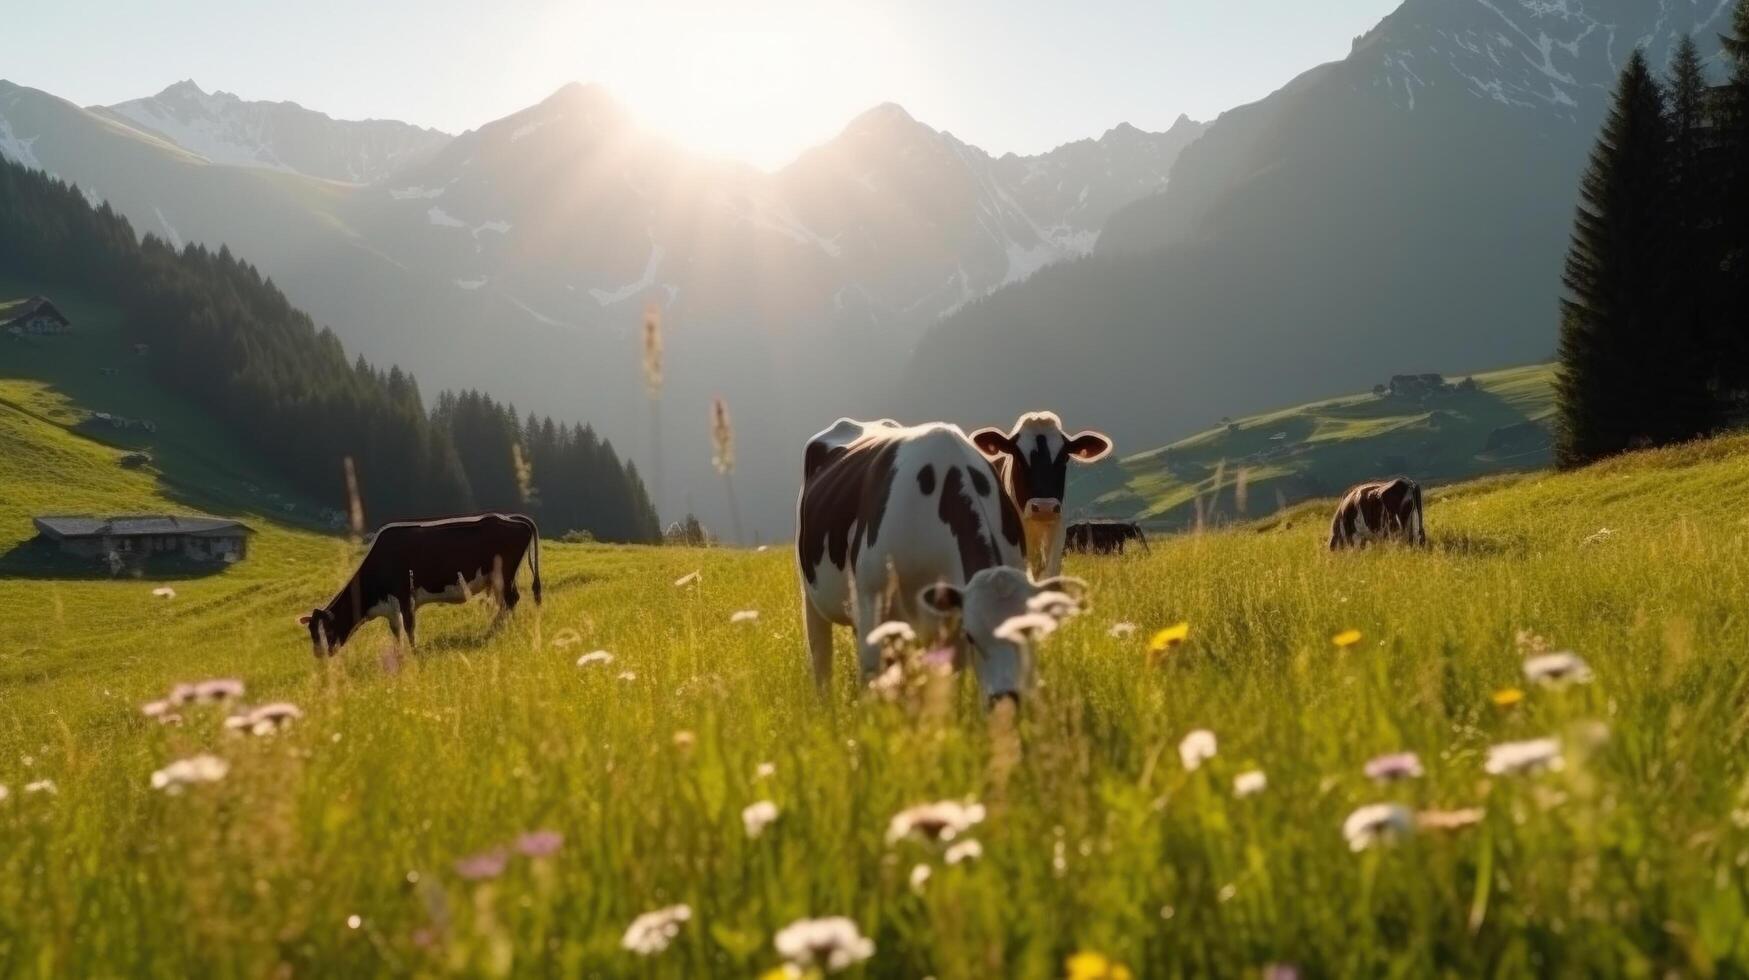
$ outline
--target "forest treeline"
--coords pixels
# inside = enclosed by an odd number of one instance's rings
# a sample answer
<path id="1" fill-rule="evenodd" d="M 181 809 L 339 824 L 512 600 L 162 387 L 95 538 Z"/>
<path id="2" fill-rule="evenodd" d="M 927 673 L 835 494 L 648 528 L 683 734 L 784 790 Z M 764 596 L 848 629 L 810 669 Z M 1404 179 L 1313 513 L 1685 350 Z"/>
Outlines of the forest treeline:
<path id="1" fill-rule="evenodd" d="M 1663 81 L 1639 50 L 1628 59 L 1581 186 L 1580 203 L 1563 279 L 1556 457 L 1562 467 L 1578 466 L 1632 448 L 1666 444 L 1701 436 L 1749 420 L 1749 0 L 1738 0 L 1730 34 L 1722 37 L 1726 77 L 1714 83 L 1692 38 L 1681 44 Z"/>
<path id="2" fill-rule="evenodd" d="M 395 366 L 385 370 L 348 357 L 338 338 L 294 307 L 272 281 L 222 247 L 215 252 L 193 243 L 179 251 L 150 233 L 142 237 L 105 202 L 94 206 L 72 185 L 0 157 L 0 267 L 52 294 L 55 288 L 77 290 L 119 308 L 128 342 L 148 344 L 153 378 L 226 424 L 293 488 L 343 510 L 347 499 L 343 459 L 355 460 L 360 496 L 370 524 L 480 510 L 517 510 L 531 514 L 552 537 L 576 530 L 606 541 L 657 542 L 661 525 L 635 467 L 588 427 L 516 415 L 515 409 L 476 392 L 442 393 L 428 412 L 414 377 Z"/>

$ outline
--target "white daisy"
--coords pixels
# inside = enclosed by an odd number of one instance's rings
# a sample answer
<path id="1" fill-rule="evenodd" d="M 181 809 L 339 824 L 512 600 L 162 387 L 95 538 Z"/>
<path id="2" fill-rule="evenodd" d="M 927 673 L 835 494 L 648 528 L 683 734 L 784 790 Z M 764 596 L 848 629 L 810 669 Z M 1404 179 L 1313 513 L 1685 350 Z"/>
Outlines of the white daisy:
<path id="1" fill-rule="evenodd" d="M 225 777 L 231 766 L 223 759 L 207 753 L 175 761 L 151 775 L 151 786 L 170 795 L 180 794 L 188 785 L 217 782 Z"/>
<path id="2" fill-rule="evenodd" d="M 1378 803 L 1357 808 L 1344 822 L 1343 833 L 1353 851 L 1359 852 L 1375 846 L 1392 843 L 1414 831 L 1414 813 L 1408 808 L 1396 803 Z"/>
<path id="3" fill-rule="evenodd" d="M 874 941 L 862 936 L 855 922 L 843 916 L 800 920 L 780 930 L 774 937 L 774 947 L 786 961 L 799 967 L 820 966 L 831 972 L 839 971 L 871 957 L 874 952 Z"/>
<path id="4" fill-rule="evenodd" d="M 1560 744 L 1555 738 L 1541 738 L 1531 740 L 1503 743 L 1490 747 L 1484 767 L 1486 772 L 1493 775 L 1526 774 L 1541 771 L 1558 771 L 1565 766 Z"/>
<path id="5" fill-rule="evenodd" d="M 1182 765 L 1188 771 L 1196 771 L 1206 761 L 1217 754 L 1217 738 L 1211 731 L 1204 729 L 1191 731 L 1181 742 L 1179 748 Z"/>
<path id="6" fill-rule="evenodd" d="M 672 584 L 676 587 L 683 587 L 695 584 L 701 581 L 702 576 L 700 571 L 694 571 L 675 580 Z"/>
<path id="7" fill-rule="evenodd" d="M 754 609 L 745 609 L 734 612 L 730 618 L 731 624 L 753 623 L 758 621 L 760 615 L 758 610 Z"/>
<path id="8" fill-rule="evenodd" d="M 622 938 L 622 947 L 639 955 L 650 956 L 663 952 L 678 935 L 682 925 L 692 917 L 692 910 L 687 904 L 678 904 L 639 915 L 630 925 Z"/>
<path id="9" fill-rule="evenodd" d="M 982 857 L 983 851 L 981 844 L 977 840 L 967 839 L 955 843 L 948 847 L 944 854 L 944 858 L 947 864 L 953 865 L 976 860 Z"/>
<path id="10" fill-rule="evenodd" d="M 580 656 L 576 662 L 577 667 L 586 667 L 598 664 L 610 664 L 614 659 L 614 655 L 605 650 L 596 650 Z"/>
<path id="11" fill-rule="evenodd" d="M 1523 662 L 1523 671 L 1527 680 L 1547 687 L 1560 688 L 1572 684 L 1587 684 L 1593 679 L 1591 668 L 1580 656 L 1570 651 L 1561 651 L 1531 657 Z"/>
<path id="12" fill-rule="evenodd" d="M 898 643 L 909 644 L 915 641 L 915 633 L 912 627 L 904 621 L 892 620 L 883 623 L 871 630 L 865 639 L 870 646 L 885 646 L 890 643 Z"/>
<path id="13" fill-rule="evenodd" d="M 1057 629 L 1059 622 L 1055 617 L 1042 613 L 1033 612 L 1011 617 L 994 629 L 994 636 L 998 639 L 1017 644 L 1031 644 L 1050 635 Z"/>
<path id="14" fill-rule="evenodd" d="M 770 824 L 776 821 L 780 814 L 778 806 L 770 800 L 763 800 L 745 807 L 741 814 L 746 835 L 750 839 L 758 839 Z"/>
<path id="15" fill-rule="evenodd" d="M 1108 635 L 1115 639 L 1124 639 L 1132 636 L 1138 631 L 1138 625 L 1132 622 L 1124 621 L 1113 624 L 1108 631 Z"/>
<path id="16" fill-rule="evenodd" d="M 1235 795 L 1239 797 L 1249 797 L 1262 792 L 1267 786 L 1267 776 L 1262 770 L 1252 770 L 1235 775 L 1233 783 Z"/>
<path id="17" fill-rule="evenodd" d="M 950 842 L 961 833 L 985 820 L 986 812 L 982 804 L 951 801 L 941 801 L 908 808 L 895 815 L 890 822 L 886 838 L 889 846 L 907 837 L 914 837 L 933 842 Z"/>

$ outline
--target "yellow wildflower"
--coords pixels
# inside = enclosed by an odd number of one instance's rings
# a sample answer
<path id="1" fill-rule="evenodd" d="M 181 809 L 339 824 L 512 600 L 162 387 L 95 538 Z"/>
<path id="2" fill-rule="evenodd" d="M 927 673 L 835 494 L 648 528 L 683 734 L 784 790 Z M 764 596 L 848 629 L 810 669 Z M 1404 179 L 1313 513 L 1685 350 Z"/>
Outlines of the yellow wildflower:
<path id="1" fill-rule="evenodd" d="M 1190 626 L 1187 622 L 1181 622 L 1163 629 L 1154 634 L 1149 644 L 1149 650 L 1153 653 L 1163 653 L 1174 647 L 1183 643 L 1187 638 Z"/>
<path id="2" fill-rule="evenodd" d="M 1350 628 L 1336 634 L 1332 638 L 1332 644 L 1341 649 L 1345 649 L 1358 643 L 1362 638 L 1362 634 L 1359 630 Z"/>
<path id="3" fill-rule="evenodd" d="M 1083 951 L 1072 956 L 1067 961 L 1067 980 L 1132 980 L 1133 976 L 1130 970 L 1125 966 L 1112 960 L 1100 953 Z"/>
<path id="4" fill-rule="evenodd" d="M 1494 704 L 1504 710 L 1513 707 L 1524 699 L 1525 695 L 1521 689 L 1509 687 L 1494 692 L 1491 697 Z"/>

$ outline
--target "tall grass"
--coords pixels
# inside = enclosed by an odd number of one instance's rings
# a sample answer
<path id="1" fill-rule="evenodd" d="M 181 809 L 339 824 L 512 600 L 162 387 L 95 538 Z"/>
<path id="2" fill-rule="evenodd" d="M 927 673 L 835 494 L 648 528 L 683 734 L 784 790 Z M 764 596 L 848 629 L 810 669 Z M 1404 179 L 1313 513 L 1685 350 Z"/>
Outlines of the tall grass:
<path id="1" fill-rule="evenodd" d="M 144 582 L 7 581 L 0 609 L 0 842 L 0 971 L 13 975 L 751 975 L 777 965 L 773 933 L 802 916 L 848 915 L 876 945 L 861 973 L 886 977 L 1063 976 L 1070 955 L 1093 951 L 1144 976 L 1254 974 L 1270 964 L 1296 964 L 1306 975 L 1703 975 L 1749 968 L 1749 783 L 1745 783 L 1749 440 L 1647 454 L 1585 472 L 1429 493 L 1430 550 L 1325 554 L 1322 510 L 1289 513 L 1284 527 L 1161 539 L 1151 555 L 1069 562 L 1091 584 L 1094 610 L 1045 642 L 1040 687 L 1012 726 L 985 718 L 966 684 L 944 718 L 856 697 L 846 641 L 830 698 L 816 697 L 806 664 L 788 555 L 546 545 L 547 606 L 525 606 L 495 633 L 484 606 L 423 612 L 420 652 L 390 677 L 376 663 L 388 633 L 372 625 L 335 661 L 315 664 L 291 616 L 330 595 L 352 554 L 343 543 L 271 533 L 233 573 L 178 584 L 175 600 L 154 600 Z M 226 736 L 216 709 L 166 729 L 137 711 L 174 682 L 218 673 L 246 679 L 251 700 L 294 700 L 307 716 L 272 738 Z M 1373 802 L 1484 810 L 1480 825 L 1354 853 L 1341 834 L 1347 815 Z M 893 814 L 939 798 L 982 802 L 981 859 L 948 866 L 937 846 L 885 840 Z M 1528 685 L 1521 673 L 1521 629 L 1583 654 L 1596 679 L 1560 692 Z M 1563 770 L 1492 778 L 1482 768 L 1489 745 L 1548 734 L 1564 739 Z M 667 950 L 645 959 L 619 945 L 634 916 L 679 902 L 693 909 Z M 167 762 L 206 750 L 231 762 L 225 779 L 168 797 L 147 782 Z M 1426 776 L 1381 787 L 1361 772 L 1369 757 L 1414 750 Z M 1218 755 L 1193 772 L 1180 765 L 1179 740 L 1200 727 L 1218 736 Z M 1189 638 L 1149 668 L 1148 634 L 1183 619 Z M 516 836 L 542 828 L 564 835 L 548 858 L 515 855 Z M 761 799 L 778 805 L 778 820 L 750 840 L 740 814 Z M 497 878 L 455 862 L 502 846 L 511 853 Z M 1268 776 L 1261 794 L 1236 796 L 1233 776 L 1257 768 Z M 615 659 L 579 669 L 577 656 L 598 647 Z M 1525 688 L 1516 707 L 1497 707 L 1494 692 Z M 59 793 L 23 794 L 24 783 L 46 777 Z M 1122 620 L 1142 627 L 1125 639 L 1107 635 Z M 1342 649 L 1330 637 L 1350 628 L 1362 639 Z"/>

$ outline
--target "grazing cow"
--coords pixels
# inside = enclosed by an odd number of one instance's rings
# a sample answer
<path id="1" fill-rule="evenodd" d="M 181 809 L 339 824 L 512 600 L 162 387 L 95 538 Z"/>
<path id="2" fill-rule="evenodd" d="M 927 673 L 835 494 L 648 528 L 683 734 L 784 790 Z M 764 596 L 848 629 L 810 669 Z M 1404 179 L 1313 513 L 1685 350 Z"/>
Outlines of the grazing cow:
<path id="1" fill-rule="evenodd" d="M 1400 477 L 1392 480 L 1361 484 L 1350 489 L 1339 504 L 1332 522 L 1329 547 L 1332 551 L 1350 547 L 1361 547 L 1373 540 L 1399 539 L 1416 546 L 1425 546 L 1427 542 L 1424 526 L 1421 488 L 1414 481 Z"/>
<path id="2" fill-rule="evenodd" d="M 1006 620 L 1027 611 L 1027 601 L 1042 590 L 1079 591 L 1082 584 L 1061 578 L 1036 583 L 1025 572 L 1020 512 L 1002 489 L 993 464 L 957 426 L 938 423 L 906 428 L 888 419 L 865 423 L 844 418 L 807 442 L 798 512 L 797 552 L 802 581 L 804 620 L 816 680 L 823 690 L 830 679 L 833 624 L 855 628 L 861 680 L 866 684 L 880 671 L 881 646 L 868 640 L 870 630 L 890 619 L 909 623 L 920 637 L 932 638 L 956 620 L 963 630 L 955 630 L 956 664 L 971 660 L 987 705 L 1006 698 L 1018 701 L 1031 676 L 1026 650 L 994 635 Z"/>
<path id="3" fill-rule="evenodd" d="M 1148 550 L 1147 539 L 1140 525 L 1134 522 L 1112 521 L 1083 521 L 1069 525 L 1066 532 L 1066 550 L 1078 553 L 1109 554 L 1123 554 L 1128 541 L 1135 540 Z"/>
<path id="4" fill-rule="evenodd" d="M 425 522 L 391 523 L 378 530 L 358 569 L 330 603 L 299 619 L 308 627 L 316 656 L 333 655 L 366 620 L 385 617 L 398 640 L 404 630 L 409 646 L 414 643 L 416 608 L 432 602 L 465 603 L 474 593 L 492 591 L 507 614 L 521 599 L 514 580 L 525 555 L 530 559 L 532 594 L 537 606 L 541 600 L 539 537 L 535 522 L 527 516 L 492 513 Z"/>
<path id="5" fill-rule="evenodd" d="M 1003 484 L 1022 512 L 1028 566 L 1035 577 L 1060 575 L 1066 532 L 1062 521 L 1068 460 L 1089 463 L 1102 459 L 1112 450 L 1111 440 L 1100 432 L 1086 431 L 1071 437 L 1066 434 L 1058 416 L 1048 411 L 1023 415 L 1008 434 L 990 427 L 972 434 L 972 441 L 985 455 L 1001 461 Z"/>

